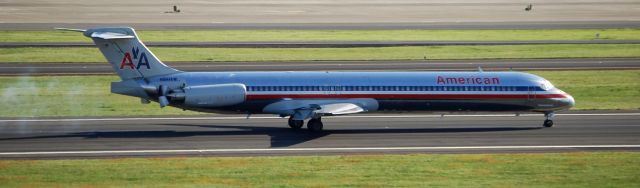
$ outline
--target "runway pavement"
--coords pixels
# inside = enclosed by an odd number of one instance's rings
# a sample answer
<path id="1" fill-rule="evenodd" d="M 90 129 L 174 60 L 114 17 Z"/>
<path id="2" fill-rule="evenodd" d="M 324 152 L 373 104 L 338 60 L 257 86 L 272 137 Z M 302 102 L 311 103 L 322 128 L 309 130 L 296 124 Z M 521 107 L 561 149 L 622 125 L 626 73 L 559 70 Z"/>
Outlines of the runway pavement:
<path id="1" fill-rule="evenodd" d="M 183 71 L 325 71 L 439 71 L 476 71 L 480 66 L 484 70 L 602 70 L 629 69 L 640 69 L 640 59 L 632 58 L 594 58 L 592 59 L 518 59 L 496 60 L 436 60 L 414 61 L 313 61 L 291 62 L 167 62 L 168 65 Z M 98 74 L 114 74 L 113 69 L 106 63 L 39 63 L 35 64 L 23 63 L 0 63 L 0 75 L 11 76 L 40 75 Z"/>
<path id="2" fill-rule="evenodd" d="M 556 119 L 556 126 L 552 128 L 541 128 L 543 117 L 537 114 L 526 114 L 516 117 L 512 114 L 454 115 L 449 116 L 410 114 L 375 114 L 324 118 L 325 132 L 312 134 L 305 130 L 293 131 L 286 126 L 286 119 L 269 116 L 257 116 L 248 120 L 241 116 L 133 118 L 74 119 L 0 120 L 0 158 L 52 158 L 85 157 L 211 155 L 235 156 L 240 155 L 307 155 L 385 153 L 483 153 L 506 152 L 550 152 L 612 150 L 639 151 L 640 147 L 640 113 L 635 112 L 620 113 L 574 112 L 569 114 L 559 114 Z"/>
<path id="3" fill-rule="evenodd" d="M 219 0 L 215 1 L 183 0 L 174 2 L 151 0 L 138 0 L 134 2 L 127 0 L 98 1 L 90 0 L 27 1 L 21 0 L 6 0 L 0 3 L 3 9 L 0 13 L 1 28 L 15 29 L 44 28 L 99 25 L 131 25 L 139 28 L 160 29 L 173 28 L 192 29 L 285 28 L 289 29 L 304 28 L 330 29 L 345 28 L 357 29 L 388 28 L 398 29 L 419 28 L 513 28 L 517 29 L 528 28 L 568 28 L 637 27 L 640 20 L 640 2 L 633 0 L 602 0 L 598 1 L 584 0 L 561 1 L 551 0 L 537 0 L 533 2 L 505 0 L 477 0 L 472 2 L 461 0 L 433 0 L 429 1 L 411 0 L 378 1 L 362 0 L 271 0 L 253 1 Z M 524 8 L 532 4 L 532 10 L 526 12 Z M 181 12 L 172 12 L 174 4 Z"/>
<path id="4" fill-rule="evenodd" d="M 145 45 L 151 47 L 175 47 L 208 48 L 341 48 L 364 47 L 386 47 L 409 46 L 444 46 L 467 45 L 537 45 L 560 44 L 640 44 L 640 40 L 535 40 L 531 41 L 313 41 L 273 42 L 145 42 Z M 1 42 L 0 48 L 44 47 L 95 47 L 94 43 L 72 42 Z"/>

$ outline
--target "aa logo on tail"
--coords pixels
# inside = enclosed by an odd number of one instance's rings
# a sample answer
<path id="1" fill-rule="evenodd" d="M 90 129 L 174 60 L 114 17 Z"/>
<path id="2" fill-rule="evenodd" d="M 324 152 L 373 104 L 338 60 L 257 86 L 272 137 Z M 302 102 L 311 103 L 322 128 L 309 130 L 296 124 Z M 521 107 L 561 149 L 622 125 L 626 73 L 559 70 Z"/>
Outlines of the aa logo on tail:
<path id="1" fill-rule="evenodd" d="M 126 66 L 132 69 L 140 69 L 140 67 L 144 65 L 147 69 L 151 69 L 145 52 L 144 51 L 140 53 L 139 49 L 135 47 L 133 47 L 131 53 L 127 52 L 125 53 L 122 61 L 120 65 L 120 69 L 124 69 L 125 67 Z M 137 66 L 135 65 L 133 60 L 137 60 Z M 131 54 L 133 54 L 133 59 L 131 55 Z"/>

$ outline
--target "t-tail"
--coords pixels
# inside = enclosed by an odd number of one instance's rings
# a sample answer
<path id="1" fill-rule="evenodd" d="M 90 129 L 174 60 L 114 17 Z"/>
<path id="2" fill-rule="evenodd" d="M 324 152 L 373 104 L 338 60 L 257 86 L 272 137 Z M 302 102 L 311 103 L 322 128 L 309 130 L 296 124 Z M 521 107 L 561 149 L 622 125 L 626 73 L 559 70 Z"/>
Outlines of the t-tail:
<path id="1" fill-rule="evenodd" d="M 111 28 L 97 28 L 85 30 L 71 29 L 63 29 L 61 30 L 81 31 L 86 37 L 90 37 L 122 80 L 126 80 L 136 78 L 144 78 L 178 73 L 181 72 L 168 66 L 161 62 L 139 39 L 133 28 L 125 27 L 115 27 Z"/>
<path id="2" fill-rule="evenodd" d="M 110 28 L 97 28 L 85 30 L 79 29 L 56 28 L 59 30 L 82 32 L 86 37 L 90 37 L 112 67 L 123 81 L 119 82 L 112 82 L 111 87 L 111 92 L 126 95 L 140 97 L 143 101 L 156 100 L 159 102 L 161 107 L 169 105 L 170 90 L 170 86 L 157 84 L 148 82 L 148 78 L 179 73 L 182 72 L 166 65 L 159 60 L 139 39 L 133 28 L 125 27 L 114 27 Z"/>

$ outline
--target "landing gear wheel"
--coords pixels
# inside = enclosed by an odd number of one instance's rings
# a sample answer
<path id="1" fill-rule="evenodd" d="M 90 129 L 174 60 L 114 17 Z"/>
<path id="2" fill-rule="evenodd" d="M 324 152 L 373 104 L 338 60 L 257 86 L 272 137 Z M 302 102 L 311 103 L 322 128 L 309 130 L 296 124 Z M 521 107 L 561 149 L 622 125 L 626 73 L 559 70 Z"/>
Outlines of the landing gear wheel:
<path id="1" fill-rule="evenodd" d="M 300 129 L 304 124 L 304 120 L 294 120 L 293 117 L 290 117 L 288 121 L 288 125 L 293 129 L 296 130 Z"/>
<path id="2" fill-rule="evenodd" d="M 545 113 L 545 120 L 543 124 L 544 127 L 553 127 L 553 119 L 555 116 L 556 115 L 552 112 L 549 112 Z"/>
<path id="3" fill-rule="evenodd" d="M 320 118 L 316 118 L 318 119 L 312 119 L 308 121 L 307 126 L 308 130 L 311 132 L 318 132 L 322 131 L 323 127 L 323 124 Z"/>

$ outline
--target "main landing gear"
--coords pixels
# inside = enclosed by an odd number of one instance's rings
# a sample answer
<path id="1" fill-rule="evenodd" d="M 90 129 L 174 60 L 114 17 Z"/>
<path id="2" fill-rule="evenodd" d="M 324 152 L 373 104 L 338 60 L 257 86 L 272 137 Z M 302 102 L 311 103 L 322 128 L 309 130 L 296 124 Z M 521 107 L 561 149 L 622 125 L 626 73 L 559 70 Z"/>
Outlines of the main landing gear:
<path id="1" fill-rule="evenodd" d="M 321 120 L 321 117 L 317 117 L 319 118 L 312 118 L 312 119 L 308 121 L 307 126 L 308 130 L 312 132 L 318 132 L 322 131 L 323 127 L 323 124 Z"/>
<path id="2" fill-rule="evenodd" d="M 553 112 L 547 112 L 549 113 L 545 113 L 545 120 L 543 124 L 544 127 L 553 127 L 554 121 L 553 123 L 553 119 L 555 115 Z"/>
<path id="3" fill-rule="evenodd" d="M 295 120 L 294 121 L 293 116 L 291 116 L 288 121 L 288 124 L 292 129 L 297 130 L 301 128 L 304 124 L 304 120 Z"/>
<path id="4" fill-rule="evenodd" d="M 311 132 L 319 132 L 323 130 L 323 124 L 321 120 L 321 117 L 316 117 L 318 118 L 313 118 L 308 121 L 307 126 L 308 130 Z M 289 117 L 288 124 L 292 129 L 297 130 L 301 129 L 301 128 L 304 124 L 304 120 L 295 120 L 291 117 Z"/>

